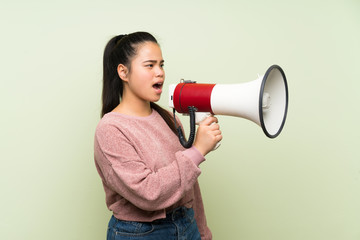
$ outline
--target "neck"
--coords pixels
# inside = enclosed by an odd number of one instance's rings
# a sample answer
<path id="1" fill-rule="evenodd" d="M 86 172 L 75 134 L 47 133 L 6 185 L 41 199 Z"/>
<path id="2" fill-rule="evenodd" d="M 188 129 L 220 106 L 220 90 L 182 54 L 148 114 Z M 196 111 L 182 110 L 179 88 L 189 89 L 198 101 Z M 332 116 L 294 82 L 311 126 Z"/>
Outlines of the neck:
<path id="1" fill-rule="evenodd" d="M 116 112 L 128 115 L 134 116 L 145 117 L 151 115 L 152 111 L 150 104 L 150 102 L 138 102 L 130 101 L 125 98 L 126 99 L 122 99 L 120 103 L 113 111 L 114 112 Z"/>

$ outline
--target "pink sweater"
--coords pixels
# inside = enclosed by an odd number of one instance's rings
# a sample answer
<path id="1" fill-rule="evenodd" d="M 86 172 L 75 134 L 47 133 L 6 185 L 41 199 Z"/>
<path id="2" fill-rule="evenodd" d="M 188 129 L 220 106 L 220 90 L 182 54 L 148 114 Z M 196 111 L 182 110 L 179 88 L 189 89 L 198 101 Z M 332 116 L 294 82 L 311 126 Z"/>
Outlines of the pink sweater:
<path id="1" fill-rule="evenodd" d="M 198 165 L 205 160 L 198 150 L 194 147 L 185 150 L 181 145 L 177 137 L 171 130 L 159 114 L 154 110 L 149 117 L 135 117 L 112 112 L 105 115 L 99 123 L 96 129 L 94 150 L 96 167 L 101 178 L 105 192 L 107 205 L 116 218 L 129 221 L 142 221 L 147 222 L 166 217 L 166 212 L 179 206 L 193 207 L 195 216 L 202 239 L 211 239 L 211 232 L 207 226 L 200 189 L 197 179 L 201 172 Z"/>

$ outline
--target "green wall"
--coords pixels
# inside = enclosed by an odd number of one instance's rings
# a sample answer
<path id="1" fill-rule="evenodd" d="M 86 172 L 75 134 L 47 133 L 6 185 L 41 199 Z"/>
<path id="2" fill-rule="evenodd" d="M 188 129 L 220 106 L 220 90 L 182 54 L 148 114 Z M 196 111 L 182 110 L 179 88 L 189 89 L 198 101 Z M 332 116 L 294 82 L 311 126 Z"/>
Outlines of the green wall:
<path id="1" fill-rule="evenodd" d="M 0 80 L 1 126 L 0 223 L 0 239 L 7 240 L 25 239 L 30 240 L 47 239 L 60 240 L 105 239 L 106 225 L 110 215 L 105 206 L 103 189 L 93 162 L 93 136 L 100 112 L 102 51 L 107 41 L 112 35 L 140 30 L 150 31 L 159 39 L 166 62 L 166 84 L 177 83 L 182 77 L 204 83 L 239 83 L 254 80 L 272 64 L 280 64 L 287 75 L 290 93 L 290 102 L 287 122 L 281 135 L 273 140 L 266 138 L 259 127 L 250 121 L 233 117 L 219 116 L 224 139 L 220 148 L 208 156 L 206 162 L 201 165 L 203 172 L 200 179 L 208 220 L 215 239 L 274 240 L 360 240 L 360 196 L 359 111 L 360 4 L 359 0 L 247 1 L 240 0 L 226 1 L 114 1 L 29 1 L 3 1 L 0 11 Z M 159 103 L 167 107 L 167 89 Z M 189 118 L 181 117 L 185 125 Z"/>

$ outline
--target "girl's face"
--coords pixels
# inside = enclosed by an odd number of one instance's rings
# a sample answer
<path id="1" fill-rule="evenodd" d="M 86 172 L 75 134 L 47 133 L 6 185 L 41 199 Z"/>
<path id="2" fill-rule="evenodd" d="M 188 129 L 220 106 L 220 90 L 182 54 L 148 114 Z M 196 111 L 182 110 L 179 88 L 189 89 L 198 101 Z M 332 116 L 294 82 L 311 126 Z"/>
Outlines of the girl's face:
<path id="1" fill-rule="evenodd" d="M 161 50 L 157 43 L 150 42 L 145 42 L 137 47 L 137 54 L 132 58 L 130 71 L 125 74 L 125 77 L 121 77 L 121 73 L 118 68 L 119 75 L 124 81 L 124 90 L 123 97 L 131 97 L 133 101 L 150 102 L 155 102 L 159 100 L 162 92 L 162 89 L 165 78 L 165 73 L 163 68 L 164 62 Z"/>

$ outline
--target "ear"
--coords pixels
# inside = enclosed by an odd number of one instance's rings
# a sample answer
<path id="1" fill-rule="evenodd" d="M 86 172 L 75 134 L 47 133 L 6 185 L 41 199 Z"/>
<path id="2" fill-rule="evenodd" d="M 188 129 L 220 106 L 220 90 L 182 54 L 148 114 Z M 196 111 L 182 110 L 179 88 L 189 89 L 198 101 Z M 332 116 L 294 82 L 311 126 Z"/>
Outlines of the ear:
<path id="1" fill-rule="evenodd" d="M 117 68 L 117 71 L 120 78 L 121 79 L 124 81 L 128 81 L 127 74 L 128 76 L 128 71 L 127 67 L 122 64 L 119 64 Z"/>

